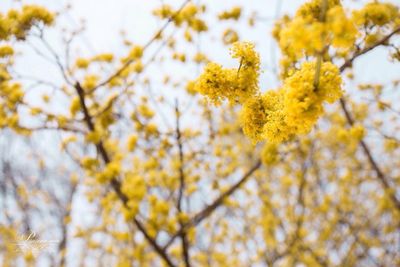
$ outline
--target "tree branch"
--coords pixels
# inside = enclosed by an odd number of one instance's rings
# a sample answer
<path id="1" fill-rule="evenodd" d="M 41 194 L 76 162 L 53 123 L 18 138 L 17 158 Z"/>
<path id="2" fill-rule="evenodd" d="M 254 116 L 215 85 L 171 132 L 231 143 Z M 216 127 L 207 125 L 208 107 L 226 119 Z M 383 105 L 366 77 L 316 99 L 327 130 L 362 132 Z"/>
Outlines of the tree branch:
<path id="1" fill-rule="evenodd" d="M 186 0 L 179 8 L 156 33 L 143 47 L 143 51 L 147 49 L 153 42 L 155 42 L 168 26 L 174 19 L 182 10 L 191 0 Z M 102 82 L 101 82 L 91 90 L 93 91 L 100 87 L 104 86 L 110 82 L 112 80 L 117 77 L 125 70 L 135 61 L 134 59 L 130 59 L 125 62 L 117 71 L 108 78 Z"/>
<path id="2" fill-rule="evenodd" d="M 153 248 L 169 267 L 175 267 L 175 266 L 163 248 L 159 246 L 155 239 L 149 234 L 141 222 L 136 218 L 134 218 L 133 221 L 136 226 Z M 76 92 L 77 91 L 86 124 L 90 131 L 94 131 L 95 127 L 91 116 L 89 112 L 86 104 L 84 91 L 79 82 L 78 81 L 75 85 Z M 127 197 L 121 190 L 121 185 L 119 181 L 114 177 L 111 181 L 111 185 L 118 197 L 122 202 L 125 208 L 129 208 L 127 204 L 129 199 Z M 112 162 L 101 140 L 96 145 L 96 146 L 105 164 Z"/>
<path id="3" fill-rule="evenodd" d="M 342 66 L 340 68 L 340 72 L 342 72 L 347 68 L 352 66 L 354 60 L 360 56 L 367 53 L 377 47 L 384 44 L 394 35 L 398 33 L 400 33 L 400 26 L 396 28 L 392 31 L 392 32 L 384 37 L 378 41 L 373 45 L 369 47 L 367 47 L 355 53 L 350 59 L 346 60 Z"/>
<path id="4" fill-rule="evenodd" d="M 70 190 L 65 209 L 61 218 L 61 227 L 62 237 L 61 241 L 58 246 L 58 252 L 60 256 L 60 261 L 59 266 L 62 267 L 66 266 L 66 252 L 65 250 L 67 246 L 68 242 L 68 223 L 64 219 L 71 216 L 71 212 L 73 199 L 77 189 L 77 184 L 72 183 L 74 184 L 71 184 L 71 190 Z"/>
<path id="5" fill-rule="evenodd" d="M 383 172 L 374 158 L 369 147 L 366 142 L 362 139 L 361 138 L 360 143 L 362 149 L 367 157 L 367 158 L 384 188 L 387 189 L 393 202 L 398 210 L 400 210 L 400 201 L 396 198 L 395 194 L 391 191 L 391 187 L 389 183 L 388 179 Z M 345 115 L 347 122 L 350 126 L 353 126 L 355 122 L 347 107 L 347 104 L 344 98 L 340 98 L 340 104 L 343 111 Z"/>
<path id="6" fill-rule="evenodd" d="M 389 179 L 385 175 L 374 158 L 369 147 L 365 141 L 361 138 L 360 144 L 367 158 L 384 188 L 388 191 L 393 202 L 397 209 L 400 210 L 400 202 L 392 191 L 389 183 Z M 367 53 L 377 47 L 384 44 L 395 34 L 400 32 L 400 26 L 395 28 L 392 32 L 384 37 L 373 45 L 369 47 L 365 48 L 360 51 L 355 53 L 350 59 L 346 60 L 344 64 L 340 68 L 340 72 L 342 72 L 347 68 L 352 66 L 354 60 L 360 56 Z M 347 106 L 346 100 L 342 97 L 340 100 L 340 104 L 343 111 L 345 115 L 347 122 L 352 127 L 355 123 L 354 119 L 351 114 Z"/>
<path id="7" fill-rule="evenodd" d="M 249 171 L 244 174 L 240 180 L 233 185 L 230 189 L 223 193 L 216 199 L 213 202 L 213 203 L 207 206 L 202 210 L 194 216 L 185 224 L 184 224 L 182 228 L 173 235 L 164 247 L 166 250 L 180 234 L 188 228 L 196 226 L 202 222 L 206 218 L 214 212 L 223 202 L 226 198 L 230 196 L 246 182 L 253 173 L 261 167 L 261 161 L 259 158 L 256 163 Z"/>
<path id="8" fill-rule="evenodd" d="M 177 208 L 179 213 L 182 214 L 182 204 L 183 194 L 185 187 L 184 163 L 183 152 L 182 138 L 180 127 L 180 113 L 178 104 L 178 100 L 176 100 L 175 110 L 176 116 L 176 141 L 178 146 L 179 154 L 179 185 L 177 203 Z M 185 231 L 181 231 L 180 235 L 182 244 L 182 251 L 185 264 L 186 267 L 190 267 L 189 244 L 186 233 Z M 180 229 L 185 228 L 181 219 L 179 219 Z"/>

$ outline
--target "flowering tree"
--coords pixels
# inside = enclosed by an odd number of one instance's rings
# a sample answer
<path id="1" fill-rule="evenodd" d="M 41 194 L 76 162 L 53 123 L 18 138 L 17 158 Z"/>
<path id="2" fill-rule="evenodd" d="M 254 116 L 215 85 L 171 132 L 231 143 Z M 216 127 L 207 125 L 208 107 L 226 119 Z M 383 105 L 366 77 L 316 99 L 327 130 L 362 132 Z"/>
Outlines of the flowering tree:
<path id="1" fill-rule="evenodd" d="M 216 14 L 209 10 L 210 4 L 187 0 L 177 5 L 162 4 L 152 13 L 162 24 L 149 41 L 133 42 L 125 37 L 122 57 L 119 52 L 95 54 L 85 57 L 76 52 L 76 41 L 85 28 L 61 29 L 58 23 L 70 10 L 51 11 L 41 6 L 24 4 L 0 14 L 0 125 L 2 130 L 0 242 L 0 257 L 5 267 L 20 264 L 43 266 L 363 266 L 400 266 L 400 147 L 398 98 L 399 80 L 362 84 L 353 72 L 355 61 L 380 48 L 386 51 L 394 69 L 399 61 L 400 8 L 396 3 L 376 1 L 355 4 L 350 1 L 328 0 L 305 0 L 294 14 L 276 18 L 272 36 L 279 47 L 280 67 L 276 72 L 277 88 L 265 90 L 260 77 L 272 67 L 264 64 L 255 41 L 241 39 L 239 31 L 230 26 L 223 31 L 221 41 L 210 41 L 210 45 L 229 45 L 231 57 L 237 62 L 229 67 L 211 60 L 199 49 L 199 39 L 212 36 L 211 23 L 222 25 L 244 25 L 250 29 L 264 19 L 254 13 L 244 14 L 252 6 L 232 7 Z M 57 76 L 39 77 L 23 74 L 18 66 L 30 52 L 37 55 L 49 73 L 57 69 Z M 49 239 L 57 240 L 52 250 L 15 249 L 16 243 L 26 241 L 44 242 Z M 48 32 L 57 32 L 63 39 L 57 46 L 49 40 Z M 198 67 L 202 71 L 198 75 L 191 71 L 181 76 L 179 70 Z M 35 232 L 34 239 L 22 240 L 20 236 Z"/>

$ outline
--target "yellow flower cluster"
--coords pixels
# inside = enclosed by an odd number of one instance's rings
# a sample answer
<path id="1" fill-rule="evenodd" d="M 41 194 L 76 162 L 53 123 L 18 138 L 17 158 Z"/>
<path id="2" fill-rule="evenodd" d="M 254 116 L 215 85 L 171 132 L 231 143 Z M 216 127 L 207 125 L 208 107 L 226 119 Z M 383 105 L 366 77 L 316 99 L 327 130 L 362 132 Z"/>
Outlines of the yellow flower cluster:
<path id="1" fill-rule="evenodd" d="M 218 104 L 226 98 L 236 100 L 237 94 L 235 91 L 233 80 L 235 79 L 235 74 L 234 70 L 230 69 L 225 69 L 220 65 L 213 62 L 209 62 L 206 66 L 203 72 L 200 76 L 195 83 L 195 90 L 206 96 L 213 102 L 216 104 Z"/>
<path id="2" fill-rule="evenodd" d="M 354 20 L 356 24 L 361 26 L 368 27 L 377 25 L 378 26 L 382 26 L 395 21 L 397 19 L 399 19 L 399 12 L 398 8 L 394 4 L 388 3 L 372 2 L 367 4 L 361 9 L 353 12 Z"/>
<path id="3" fill-rule="evenodd" d="M 185 24 L 190 28 L 197 32 L 201 32 L 209 30 L 206 24 L 202 19 L 197 16 L 204 11 L 204 7 L 199 7 L 193 3 L 189 3 L 181 10 L 175 10 L 170 6 L 166 4 L 155 10 L 153 12 L 154 15 L 163 19 L 168 19 L 172 20 L 175 25 L 178 26 Z"/>
<path id="4" fill-rule="evenodd" d="M 275 91 L 269 91 L 263 95 L 263 101 L 265 106 L 265 110 L 267 115 L 267 120 L 263 127 L 263 132 L 261 136 L 258 136 L 258 139 L 253 139 L 252 138 L 253 142 L 258 140 L 267 139 L 272 143 L 276 143 L 287 139 L 293 135 L 293 131 L 286 121 L 286 116 L 284 112 L 283 99 L 284 94 L 282 89 Z M 248 122 L 242 120 L 243 128 Z"/>
<path id="5" fill-rule="evenodd" d="M 54 15 L 46 9 L 40 6 L 34 5 L 24 5 L 20 11 L 12 9 L 5 15 L 0 13 L 0 40 L 6 40 L 13 36 L 19 39 L 25 39 L 27 33 L 31 28 L 34 25 L 38 23 L 42 23 L 46 25 L 52 24 L 54 20 Z"/>
<path id="6" fill-rule="evenodd" d="M 241 119 L 244 133 L 251 138 L 254 142 L 266 139 L 273 143 L 281 142 L 287 140 L 292 136 L 309 132 L 323 112 L 323 102 L 332 103 L 341 97 L 342 93 L 341 86 L 341 79 L 339 71 L 337 67 L 331 63 L 327 62 L 322 64 L 319 76 L 319 82 L 317 87 L 315 86 L 316 70 L 315 63 L 305 62 L 300 69 L 286 79 L 282 88 L 276 91 L 268 91 L 262 95 L 251 98 L 245 102 L 241 114 Z"/>
<path id="7" fill-rule="evenodd" d="M 90 63 L 95 62 L 105 62 L 109 63 L 113 61 L 114 57 L 114 55 L 109 53 L 103 53 L 105 54 L 100 54 L 95 56 L 91 58 L 80 58 L 76 59 L 75 64 L 76 67 L 80 69 L 85 69 L 89 67 Z"/>
<path id="8" fill-rule="evenodd" d="M 97 85 L 99 80 L 99 76 L 98 76 L 94 74 L 89 74 L 85 76 L 83 81 L 82 86 L 84 89 L 89 91 L 93 89 Z"/>
<path id="9" fill-rule="evenodd" d="M 12 9 L 5 14 L 0 13 L 0 41 L 5 41 L 14 38 L 21 40 L 25 39 L 26 35 L 33 25 L 40 23 L 47 25 L 50 25 L 54 19 L 54 15 L 42 7 L 34 5 L 24 5 L 21 10 L 16 10 Z M 29 131 L 23 129 L 19 126 L 18 105 L 22 102 L 24 95 L 21 85 L 18 83 L 11 82 L 12 78 L 7 68 L 14 63 L 10 60 L 4 64 L 0 64 L 0 128 L 9 127 L 21 133 L 29 133 Z M 0 46 L 0 58 L 5 60 L 14 54 L 13 48 L 7 45 Z"/>
<path id="10" fill-rule="evenodd" d="M 78 96 L 77 96 L 73 98 L 72 99 L 70 105 L 70 110 L 71 116 L 75 116 L 80 110 L 81 109 L 80 100 Z"/>
<path id="11" fill-rule="evenodd" d="M 278 42 L 283 54 L 282 64 L 283 66 L 283 76 L 285 77 L 290 69 L 294 67 L 295 63 L 306 57 L 318 56 L 325 53 L 330 45 L 344 55 L 348 50 L 352 48 L 358 35 L 357 29 L 353 19 L 348 16 L 343 8 L 340 4 L 340 1 L 334 0 L 327 1 L 327 6 L 323 9 L 322 0 L 313 0 L 300 7 L 293 18 L 285 17 L 276 24 L 273 33 L 274 37 Z"/>
<path id="12" fill-rule="evenodd" d="M 232 44 L 238 41 L 239 40 L 239 36 L 237 32 L 234 30 L 229 28 L 224 31 L 222 38 L 223 43 L 227 45 L 230 44 Z"/>
<path id="13" fill-rule="evenodd" d="M 225 69 L 220 65 L 212 62 L 207 64 L 203 72 L 197 80 L 195 84 L 195 90 L 208 97 L 214 104 L 218 104 L 227 99 L 232 103 L 238 102 L 243 103 L 244 101 L 258 92 L 258 80 L 260 69 L 260 61 L 258 53 L 254 49 L 254 45 L 247 42 L 240 42 L 234 44 L 231 50 L 231 54 L 233 58 L 239 59 L 240 63 L 238 69 Z"/>
<path id="14" fill-rule="evenodd" d="M 263 96 L 257 96 L 249 98 L 244 104 L 240 114 L 240 119 L 242 122 L 243 128 L 243 132 L 251 139 L 255 141 L 257 140 L 261 140 L 264 132 L 264 126 L 266 123 L 268 118 L 269 112 L 267 113 L 265 110 L 265 104 L 264 100 L 270 92 L 268 92 Z M 271 101 L 268 103 L 270 104 L 273 102 Z"/>
<path id="15" fill-rule="evenodd" d="M 230 20 L 228 19 L 238 20 L 240 18 L 242 11 L 241 7 L 237 7 L 239 6 L 235 7 L 234 7 L 230 10 L 225 11 L 220 13 L 218 16 L 219 19 L 222 20 Z"/>
<path id="16" fill-rule="evenodd" d="M 77 68 L 84 69 L 88 68 L 89 64 L 90 64 L 90 60 L 83 58 L 79 58 L 75 61 L 75 65 Z"/>
<path id="17" fill-rule="evenodd" d="M 339 6 L 332 7 L 327 13 L 327 24 L 328 31 L 332 32 L 331 39 L 332 46 L 336 48 L 341 48 L 345 50 L 353 46 L 357 38 L 358 32 L 352 20 L 347 17 L 343 7 Z"/>
<path id="18" fill-rule="evenodd" d="M 49 26 L 54 20 L 54 14 L 53 14 L 44 8 L 36 5 L 24 5 L 21 10 L 12 9 L 5 14 L 0 13 L 0 41 L 6 41 L 12 38 L 16 38 L 18 40 L 24 40 L 29 30 L 35 25 L 41 23 Z M 10 60 L 4 64 L 0 64 L 0 128 L 9 127 L 21 133 L 29 133 L 29 131 L 23 129 L 19 126 L 18 105 L 22 102 L 24 95 L 23 89 L 19 83 L 11 82 L 12 78 L 7 68 L 14 63 Z M 14 54 L 13 48 L 7 45 L 0 46 L 0 58 L 5 60 Z"/>
<path id="19" fill-rule="evenodd" d="M 278 162 L 279 158 L 279 156 L 278 145 L 274 143 L 269 143 L 267 142 L 264 146 L 261 153 L 261 158 L 263 163 L 268 166 L 272 165 Z"/>
<path id="20" fill-rule="evenodd" d="M 2 113 L 0 117 L 11 115 L 7 111 L 7 110 L 13 113 L 14 112 L 16 107 L 17 107 L 17 104 L 21 102 L 24 95 L 20 83 L 0 82 L 0 92 L 2 105 L 0 113 Z"/>
<path id="21" fill-rule="evenodd" d="M 99 54 L 93 57 L 92 60 L 92 61 L 103 62 L 112 62 L 114 58 L 114 55 L 110 53 L 102 53 L 104 54 Z"/>
<path id="22" fill-rule="evenodd" d="M 283 54 L 282 64 L 283 68 L 283 78 L 287 75 L 289 70 L 294 67 L 295 64 L 303 59 L 322 55 L 328 58 L 328 48 L 334 48 L 338 56 L 344 57 L 348 54 L 349 50 L 355 47 L 356 40 L 364 31 L 366 35 L 364 39 L 366 47 L 376 42 L 380 36 L 378 31 L 372 29 L 376 26 L 400 25 L 400 19 L 399 8 L 395 5 L 391 3 L 383 3 L 376 1 L 367 4 L 359 10 L 352 11 L 351 17 L 346 13 L 339 0 L 328 0 L 326 6 L 322 5 L 325 0 L 311 0 L 300 7 L 293 18 L 286 16 L 277 23 L 274 28 L 273 35 L 278 42 Z"/>
<path id="23" fill-rule="evenodd" d="M 325 11 L 335 6 L 340 5 L 340 0 L 311 0 L 299 7 L 299 8 L 296 13 L 296 17 L 299 17 L 308 18 L 312 20 L 319 20 L 325 8 Z"/>
<path id="24" fill-rule="evenodd" d="M 18 105 L 23 101 L 24 93 L 21 84 L 11 81 L 12 78 L 8 70 L 8 64 L 0 64 L 0 128 L 9 127 L 15 130 L 21 130 L 18 126 L 19 119 L 18 112 Z M 1 52 L 5 56 L 13 52 L 7 47 L 0 50 L 0 54 Z"/>
<path id="25" fill-rule="evenodd" d="M 315 84 L 316 70 L 315 63 L 306 62 L 302 65 L 301 69 L 285 80 L 284 88 L 284 112 L 286 115 L 286 122 L 290 125 L 297 128 L 296 132 L 301 133 L 305 133 L 309 131 L 323 111 L 323 102 L 332 103 L 340 98 L 342 94 L 341 83 L 342 82 L 338 68 L 329 62 L 323 63 L 319 75 L 319 83 L 316 89 Z"/>
<path id="26" fill-rule="evenodd" d="M 285 115 L 283 111 L 283 91 L 282 89 L 275 91 L 268 91 L 260 96 L 258 95 L 253 98 L 248 99 L 244 104 L 240 114 L 240 118 L 244 133 L 254 142 L 260 141 L 266 139 L 273 143 L 276 143 L 288 138 L 293 132 L 286 123 L 285 119 Z"/>
<path id="27" fill-rule="evenodd" d="M 138 136 L 134 134 L 130 136 L 127 141 L 127 147 L 128 151 L 132 152 L 136 148 L 138 140 Z"/>
<path id="28" fill-rule="evenodd" d="M 157 234 L 157 229 L 160 229 L 165 228 L 171 232 L 175 231 L 173 221 L 171 225 L 171 218 L 169 218 L 170 209 L 171 209 L 169 204 L 166 200 L 161 199 L 154 195 L 150 195 L 149 197 L 148 195 L 149 211 L 149 220 L 150 224 L 148 225 L 150 234 L 154 236 Z"/>
<path id="29" fill-rule="evenodd" d="M 2 45 L 4 46 L 0 46 L 0 58 L 3 58 L 11 56 L 14 54 L 14 51 L 12 47 L 8 45 Z"/>
<path id="30" fill-rule="evenodd" d="M 129 220 L 136 216 L 136 215 L 139 210 L 139 206 L 140 202 L 146 194 L 146 186 L 143 177 L 136 175 L 132 173 L 125 174 L 125 178 L 122 183 L 122 192 L 128 199 L 127 206 L 129 207 L 124 210 L 125 219 Z"/>
<path id="31" fill-rule="evenodd" d="M 329 62 L 322 63 L 318 70 L 316 63 L 306 62 L 302 64 L 300 68 L 285 79 L 281 89 L 273 91 L 268 91 L 263 94 L 259 92 L 258 82 L 260 63 L 259 55 L 254 50 L 254 45 L 250 43 L 234 43 L 231 52 L 232 57 L 240 60 L 240 65 L 238 69 L 226 69 L 215 63 L 209 63 L 195 83 L 195 90 L 209 98 L 214 104 L 218 104 L 227 99 L 232 103 L 241 103 L 243 107 L 240 113 L 240 118 L 244 133 L 254 142 L 267 139 L 274 144 L 287 140 L 292 136 L 309 132 L 323 112 L 323 106 L 324 102 L 332 103 L 341 97 L 342 93 L 341 86 L 342 81 L 339 70 L 336 66 Z"/>
<path id="32" fill-rule="evenodd" d="M 131 49 L 128 56 L 127 60 L 139 60 L 143 55 L 143 47 L 138 45 L 134 45 Z"/>
<path id="33" fill-rule="evenodd" d="M 361 125 L 357 125 L 359 124 L 355 125 L 350 129 L 350 134 L 354 139 L 358 140 L 362 140 L 364 137 L 366 133 L 366 132 L 365 128 Z"/>
<path id="34" fill-rule="evenodd" d="M 107 164 L 106 165 L 102 171 L 98 172 L 95 174 L 96 180 L 97 181 L 100 183 L 107 183 L 119 176 L 121 172 L 121 163 L 118 161 L 114 161 Z"/>
<path id="35" fill-rule="evenodd" d="M 316 54 L 316 51 L 321 51 L 325 42 L 322 40 L 323 28 L 323 24 L 319 22 L 314 22 L 314 23 L 307 18 L 297 17 L 291 21 L 286 25 L 282 25 L 282 29 L 273 29 L 278 32 L 275 33 L 278 38 L 279 45 L 281 49 L 285 54 L 287 56 L 297 60 L 305 55 Z"/>

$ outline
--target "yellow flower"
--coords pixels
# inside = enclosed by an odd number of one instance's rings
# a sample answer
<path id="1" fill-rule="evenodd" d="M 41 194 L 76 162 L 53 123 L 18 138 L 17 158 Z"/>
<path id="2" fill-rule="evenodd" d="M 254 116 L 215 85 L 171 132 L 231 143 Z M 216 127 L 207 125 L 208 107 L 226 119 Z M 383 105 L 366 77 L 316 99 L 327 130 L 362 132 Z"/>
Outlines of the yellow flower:
<path id="1" fill-rule="evenodd" d="M 140 60 L 136 61 L 138 62 L 134 62 L 136 63 L 132 65 L 132 70 L 137 73 L 141 73 L 142 72 L 144 67 L 142 61 Z"/>
<path id="2" fill-rule="evenodd" d="M 319 75 L 319 84 L 315 88 L 316 70 L 315 63 L 310 63 L 308 62 L 303 64 L 299 70 L 285 80 L 283 89 L 284 91 L 284 112 L 286 116 L 286 123 L 295 128 L 297 133 L 308 133 L 318 118 L 323 112 L 323 103 L 324 101 L 332 103 L 340 98 L 342 94 L 341 85 L 341 79 L 338 68 L 330 62 L 323 62 Z"/>
<path id="3" fill-rule="evenodd" d="M 224 44 L 232 44 L 238 41 L 239 40 L 239 36 L 236 31 L 235 31 L 231 29 L 228 29 L 224 31 L 222 39 Z"/>
<path id="4" fill-rule="evenodd" d="M 287 140 L 297 134 L 304 134 L 309 132 L 323 112 L 323 102 L 333 103 L 342 96 L 341 83 L 341 79 L 338 68 L 331 63 L 327 62 L 323 63 L 320 70 L 318 87 L 315 86 L 316 70 L 315 63 L 305 62 L 301 68 L 285 80 L 282 88 L 275 91 L 268 91 L 262 95 L 249 98 L 244 104 L 240 115 L 244 133 L 254 142 L 260 141 L 266 139 L 273 144 Z"/>
<path id="5" fill-rule="evenodd" d="M 98 131 L 92 131 L 86 135 L 85 140 L 88 142 L 96 144 L 99 143 L 102 137 L 101 133 Z"/>
<path id="6" fill-rule="evenodd" d="M 143 47 L 141 46 L 135 45 L 137 46 L 133 46 L 130 51 L 128 57 L 129 59 L 134 60 L 140 59 L 143 55 Z"/>
<path id="7" fill-rule="evenodd" d="M 87 170 L 93 170 L 93 168 L 97 167 L 99 163 L 99 161 L 97 159 L 89 157 L 84 157 L 83 159 L 82 157 L 81 163 L 82 167 Z"/>
<path id="8" fill-rule="evenodd" d="M 398 7 L 390 3 L 371 2 L 367 4 L 361 9 L 353 12 L 353 18 L 356 24 L 362 26 L 373 26 L 375 25 L 382 26 L 389 23 L 394 21 L 399 16 L 399 12 Z"/>
<path id="9" fill-rule="evenodd" d="M 352 20 L 347 17 L 344 10 L 341 6 L 335 6 L 328 11 L 327 16 L 327 22 L 328 30 L 332 35 L 332 44 L 334 47 L 345 48 L 351 48 L 354 44 L 357 38 L 358 32 Z"/>
<path id="10" fill-rule="evenodd" d="M 79 111 L 81 107 L 80 106 L 80 101 L 79 96 L 78 98 L 77 96 L 73 98 L 70 105 L 70 112 L 72 116 L 75 116 L 78 111 Z"/>
<path id="11" fill-rule="evenodd" d="M 148 105 L 144 104 L 142 104 L 138 106 L 138 112 L 144 117 L 148 119 L 152 118 L 155 114 L 153 110 L 148 107 Z"/>
<path id="12" fill-rule="evenodd" d="M 264 106 L 263 98 L 260 96 L 257 96 L 250 98 L 245 102 L 243 107 L 240 113 L 240 118 L 242 125 L 244 133 L 251 139 L 255 142 L 263 139 L 263 128 L 267 121 L 267 115 L 265 111 Z"/>
<path id="13" fill-rule="evenodd" d="M 108 62 L 112 62 L 114 58 L 114 55 L 109 53 L 103 53 L 105 54 L 100 54 L 92 58 L 93 61 Z"/>
<path id="14" fill-rule="evenodd" d="M 279 159 L 278 149 L 278 145 L 274 143 L 266 143 L 263 148 L 261 155 L 262 162 L 267 166 L 275 164 Z"/>
<path id="15" fill-rule="evenodd" d="M 113 179 L 120 175 L 121 171 L 121 166 L 120 162 L 114 161 L 109 163 L 105 166 L 105 167 L 102 172 L 96 173 L 96 180 L 100 183 L 104 183 L 108 182 Z"/>
<path id="16" fill-rule="evenodd" d="M 359 125 L 354 125 L 350 130 L 350 134 L 353 138 L 357 140 L 361 140 L 365 135 L 365 128 L 361 125 L 357 124 Z"/>
<path id="17" fill-rule="evenodd" d="M 258 79 L 260 68 L 260 61 L 258 53 L 255 52 L 253 44 L 246 42 L 239 42 L 232 45 L 231 52 L 232 57 L 241 60 L 238 69 L 225 69 L 220 65 L 212 62 L 207 64 L 203 72 L 196 81 L 195 90 L 208 97 L 214 104 L 218 104 L 227 99 L 232 103 L 238 102 L 243 103 L 244 101 L 258 92 Z"/>
<path id="18" fill-rule="evenodd" d="M 230 19 L 237 20 L 240 18 L 242 10 L 241 7 L 235 6 L 237 7 L 233 7 L 231 10 L 225 11 L 219 14 L 218 17 L 221 20 L 226 20 Z"/>
<path id="19" fill-rule="evenodd" d="M 81 69 L 85 69 L 89 66 L 90 62 L 89 60 L 82 58 L 78 58 L 75 63 L 76 67 Z"/>
<path id="20" fill-rule="evenodd" d="M 195 86 L 195 90 L 200 93 L 208 97 L 213 103 L 218 104 L 226 98 L 231 99 L 235 99 L 234 90 L 234 84 L 233 82 L 235 74 L 235 71 L 231 69 L 223 69 L 221 65 L 211 62 L 206 65 L 203 72 L 197 80 Z"/>
<path id="21" fill-rule="evenodd" d="M 88 74 L 90 75 L 86 75 L 82 84 L 83 88 L 86 90 L 92 90 L 97 84 L 99 80 L 99 76 L 92 74 Z"/>
<path id="22" fill-rule="evenodd" d="M 340 5 L 340 0 L 310 0 L 312 1 L 308 1 L 299 8 L 296 13 L 296 17 L 299 17 L 318 20 L 319 19 L 321 15 L 324 2 L 325 1 L 327 1 L 326 11 L 337 5 Z"/>
<path id="23" fill-rule="evenodd" d="M 182 17 L 183 20 L 189 20 L 191 19 L 197 14 L 198 10 L 197 6 L 194 4 L 190 2 L 181 10 L 182 11 L 178 14 Z"/>
<path id="24" fill-rule="evenodd" d="M 131 152 L 135 149 L 137 143 L 138 137 L 137 135 L 131 135 L 128 140 L 127 145 L 128 150 Z"/>
<path id="25" fill-rule="evenodd" d="M 51 25 L 54 20 L 54 14 L 50 12 L 46 9 L 40 6 L 36 5 L 25 5 L 20 12 L 14 11 L 16 10 L 11 10 L 8 14 L 9 19 L 12 26 L 10 32 L 18 39 L 25 39 L 26 34 L 34 24 L 41 23 L 47 25 Z"/>
<path id="26" fill-rule="evenodd" d="M 197 63 L 207 62 L 208 60 L 206 55 L 202 53 L 196 53 L 196 54 L 193 58 L 193 60 Z"/>
<path id="27" fill-rule="evenodd" d="M 14 54 L 14 51 L 12 47 L 8 45 L 2 45 L 4 46 L 0 46 L 0 58 L 3 58 L 11 56 Z"/>

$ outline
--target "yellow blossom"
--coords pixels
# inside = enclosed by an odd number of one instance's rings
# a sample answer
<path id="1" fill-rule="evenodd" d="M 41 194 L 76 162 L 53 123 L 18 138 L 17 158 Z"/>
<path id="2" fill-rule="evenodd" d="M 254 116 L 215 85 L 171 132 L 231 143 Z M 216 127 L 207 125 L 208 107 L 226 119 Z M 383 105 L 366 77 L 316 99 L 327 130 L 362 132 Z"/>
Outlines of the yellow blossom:
<path id="1" fill-rule="evenodd" d="M 131 135 L 128 140 L 127 145 L 127 147 L 129 151 L 133 151 L 135 148 L 138 140 L 138 136 L 136 135 Z"/>
<path id="2" fill-rule="evenodd" d="M 134 60 L 140 59 L 143 55 L 143 47 L 138 45 L 134 46 L 133 46 L 130 51 L 128 57 L 129 59 Z"/>
<path id="3" fill-rule="evenodd" d="M 378 26 L 382 26 L 389 23 L 394 21 L 399 16 L 399 12 L 398 7 L 393 4 L 389 3 L 372 2 L 367 4 L 361 9 L 353 12 L 353 19 L 357 25 L 370 26 L 376 25 Z"/>
<path id="4" fill-rule="evenodd" d="M 227 44 L 232 44 L 238 41 L 239 40 L 239 36 L 236 31 L 235 31 L 231 29 L 228 29 L 224 31 L 222 39 L 224 44 L 229 45 Z"/>
<path id="5" fill-rule="evenodd" d="M 285 80 L 283 90 L 284 88 L 284 112 L 286 116 L 286 123 L 295 128 L 297 133 L 308 133 L 318 118 L 323 112 L 323 102 L 332 103 L 340 98 L 342 94 L 341 85 L 342 80 L 341 79 L 338 68 L 329 62 L 326 62 L 322 64 L 319 76 L 319 82 L 317 86 L 315 85 L 316 71 L 315 63 L 304 63 L 299 70 Z"/>
<path id="6" fill-rule="evenodd" d="M 258 53 L 255 52 L 253 44 L 246 42 L 241 43 L 235 43 L 231 50 L 232 57 L 238 59 L 240 62 L 238 69 L 225 69 L 220 65 L 212 62 L 207 64 L 203 72 L 196 81 L 195 90 L 208 97 L 213 103 L 218 104 L 227 99 L 233 103 L 237 101 L 243 103 L 248 98 L 256 94 L 258 90 L 258 79 L 260 67 L 260 61 Z"/>
<path id="7" fill-rule="evenodd" d="M 237 20 L 240 18 L 242 10 L 241 7 L 235 6 L 237 7 L 234 7 L 230 10 L 225 11 L 219 14 L 218 17 L 221 20 L 226 20 L 230 19 Z"/>
<path id="8" fill-rule="evenodd" d="M 78 58 L 75 63 L 76 67 L 81 69 L 85 69 L 89 66 L 90 62 L 89 60 L 82 58 Z"/>
<path id="9" fill-rule="evenodd" d="M 9 57 L 7 56 L 12 56 L 14 53 L 14 51 L 12 47 L 8 45 L 2 45 L 4 46 L 0 46 L 0 58 Z"/>
<path id="10" fill-rule="evenodd" d="M 266 143 L 263 148 L 261 155 L 262 162 L 267 166 L 275 164 L 279 159 L 278 145 L 274 143 Z"/>

